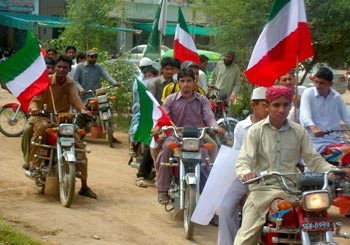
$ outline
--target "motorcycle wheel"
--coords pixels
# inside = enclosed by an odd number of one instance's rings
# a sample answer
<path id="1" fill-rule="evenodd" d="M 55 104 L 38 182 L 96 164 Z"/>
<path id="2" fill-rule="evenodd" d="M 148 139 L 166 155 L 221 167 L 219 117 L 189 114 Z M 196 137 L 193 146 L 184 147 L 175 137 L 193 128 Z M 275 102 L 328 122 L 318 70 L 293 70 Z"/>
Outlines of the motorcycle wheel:
<path id="1" fill-rule="evenodd" d="M 221 127 L 225 129 L 225 133 L 223 136 L 219 137 L 220 144 L 229 145 L 227 146 L 232 146 L 234 141 L 234 130 L 236 126 L 239 121 L 238 120 L 231 117 L 227 117 L 227 124 L 225 123 L 224 118 L 219 119 L 217 122 L 219 127 Z"/>
<path id="2" fill-rule="evenodd" d="M 111 120 L 107 120 L 109 121 L 104 121 L 104 125 L 107 133 L 108 141 L 110 147 L 113 148 L 113 126 Z"/>
<path id="3" fill-rule="evenodd" d="M 61 172 L 62 179 L 59 184 L 60 192 L 60 198 L 61 204 L 65 207 L 70 207 L 72 203 L 74 195 L 75 189 L 75 164 L 73 163 L 67 162 L 63 157 L 62 160 L 62 165 L 61 169 L 62 173 Z"/>
<path id="4" fill-rule="evenodd" d="M 13 121 L 12 119 L 15 112 L 12 107 L 3 107 L 0 111 L 0 132 L 4 134 L 5 136 L 10 137 L 16 137 L 21 136 L 24 130 L 27 120 L 27 115 L 21 110 L 18 111 L 17 116 Z"/>
<path id="5" fill-rule="evenodd" d="M 194 185 L 188 185 L 187 187 L 186 185 L 185 195 L 184 214 L 184 227 L 186 239 L 190 240 L 193 238 L 193 234 L 194 226 L 193 222 L 191 222 L 191 217 L 193 213 L 196 206 L 196 186 Z"/>

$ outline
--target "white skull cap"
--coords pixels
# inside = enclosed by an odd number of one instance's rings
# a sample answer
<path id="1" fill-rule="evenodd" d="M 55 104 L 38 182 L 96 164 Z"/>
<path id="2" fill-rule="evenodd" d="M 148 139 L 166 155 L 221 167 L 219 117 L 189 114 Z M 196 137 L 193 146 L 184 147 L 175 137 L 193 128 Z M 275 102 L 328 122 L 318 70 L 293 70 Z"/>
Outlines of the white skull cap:
<path id="1" fill-rule="evenodd" d="M 148 66 L 152 66 L 154 62 L 149 58 L 147 57 L 143 57 L 140 61 L 139 66 L 142 67 Z"/>
<path id="2" fill-rule="evenodd" d="M 266 100 L 266 88 L 264 87 L 258 87 L 254 89 L 252 93 L 251 100 Z"/>

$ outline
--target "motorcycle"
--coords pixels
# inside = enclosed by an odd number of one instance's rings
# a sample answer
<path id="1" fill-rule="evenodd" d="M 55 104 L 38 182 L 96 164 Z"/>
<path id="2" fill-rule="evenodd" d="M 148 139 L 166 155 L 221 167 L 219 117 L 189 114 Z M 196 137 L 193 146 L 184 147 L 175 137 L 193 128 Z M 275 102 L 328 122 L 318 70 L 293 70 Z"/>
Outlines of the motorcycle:
<path id="1" fill-rule="evenodd" d="M 10 137 L 16 137 L 21 136 L 23 132 L 28 119 L 29 115 L 23 111 L 21 105 L 18 103 L 8 103 L 4 105 L 3 105 L 0 111 L 0 132 L 4 134 L 5 136 Z"/>
<path id="2" fill-rule="evenodd" d="M 216 119 L 219 126 L 225 129 L 225 134 L 219 137 L 218 139 L 218 143 L 223 144 L 228 146 L 232 146 L 234 141 L 234 129 L 238 122 L 239 122 L 237 119 L 230 117 L 227 116 L 227 108 L 229 107 L 229 103 L 227 101 L 227 96 L 221 96 L 219 99 L 219 94 L 220 90 L 215 87 L 211 86 L 209 91 L 208 94 L 212 94 L 211 95 L 209 99 L 213 113 L 214 113 Z"/>
<path id="3" fill-rule="evenodd" d="M 168 192 L 170 199 L 169 204 L 165 206 L 165 209 L 168 213 L 176 208 L 183 211 L 185 236 L 189 240 L 193 238 L 194 225 L 191 221 L 191 217 L 197 204 L 200 193 L 200 185 L 201 167 L 209 165 L 209 157 L 204 164 L 202 161 L 201 146 L 208 150 L 212 149 L 212 145 L 203 143 L 202 141 L 207 131 L 214 130 L 210 127 L 199 128 L 193 127 L 176 128 L 172 126 L 164 126 L 161 130 L 162 134 L 172 131 L 176 139 L 176 142 L 172 142 L 167 146 L 173 149 L 175 153 L 173 158 L 170 158 L 168 163 L 161 163 L 161 166 L 173 168 L 173 174 L 171 178 L 171 183 Z M 168 209 L 168 205 L 172 206 L 172 208 Z"/>
<path id="4" fill-rule="evenodd" d="M 112 103 L 116 100 L 115 96 L 110 94 L 110 89 L 111 91 L 112 86 L 102 88 L 94 90 L 96 91 L 89 90 L 86 92 L 81 94 L 82 101 L 91 112 L 93 112 L 97 119 L 99 124 L 101 124 L 102 128 L 102 133 L 107 135 L 108 142 L 110 147 L 113 147 L 113 134 L 114 130 L 113 117 L 113 107 Z M 93 122 L 87 123 L 81 120 L 79 120 L 78 124 L 80 128 L 84 128 L 88 133 L 91 132 L 92 126 L 97 125 Z"/>
<path id="5" fill-rule="evenodd" d="M 350 137 L 350 130 L 328 130 L 324 132 L 325 135 L 334 133 L 342 135 L 340 136 L 335 136 L 340 138 L 341 143 L 328 145 L 321 154 L 324 159 L 331 164 L 340 168 L 350 168 L 350 141 L 349 143 Z M 333 204 L 339 208 L 339 214 L 350 218 L 350 193 L 340 193 L 338 196 L 338 200 Z M 348 207 L 341 205 L 337 204 L 340 203 L 348 203 Z"/>
<path id="6" fill-rule="evenodd" d="M 341 233 L 342 223 L 340 222 L 333 223 L 329 218 L 327 210 L 329 209 L 333 199 L 336 195 L 336 192 L 343 191 L 350 193 L 349 182 L 346 178 L 344 172 L 340 170 L 331 170 L 325 173 L 311 173 L 311 172 L 299 174 L 284 174 L 276 172 L 264 172 L 259 176 L 243 183 L 250 184 L 270 178 L 276 178 L 278 181 L 283 191 L 289 195 L 286 199 L 275 199 L 272 203 L 266 218 L 266 222 L 264 226 L 260 244 L 274 244 L 278 243 L 311 245 L 312 244 L 338 244 L 332 239 L 335 237 L 341 237 L 346 239 L 350 239 L 350 233 Z M 341 181 L 330 181 L 330 175 L 336 175 L 341 177 Z"/>
<path id="7" fill-rule="evenodd" d="M 26 176 L 32 179 L 34 178 L 37 189 L 39 193 L 44 194 L 48 179 L 53 180 L 54 189 L 58 178 L 60 202 L 65 207 L 70 207 L 72 203 L 75 191 L 75 182 L 76 174 L 80 174 L 76 170 L 76 163 L 81 163 L 86 164 L 86 160 L 82 160 L 85 153 L 90 153 L 90 150 L 77 148 L 75 146 L 76 134 L 81 135 L 85 134 L 85 130 L 80 130 L 76 125 L 77 113 L 75 116 L 70 113 L 61 113 L 57 115 L 57 122 L 56 119 L 56 115 L 49 113 L 51 120 L 54 124 L 46 130 L 46 143 L 40 136 L 38 142 L 30 142 L 35 147 L 40 147 L 40 154 L 34 156 L 42 160 L 41 164 L 35 170 L 35 174 L 33 175 L 28 171 L 26 171 Z M 39 114 L 48 116 L 48 112 L 43 111 Z"/>

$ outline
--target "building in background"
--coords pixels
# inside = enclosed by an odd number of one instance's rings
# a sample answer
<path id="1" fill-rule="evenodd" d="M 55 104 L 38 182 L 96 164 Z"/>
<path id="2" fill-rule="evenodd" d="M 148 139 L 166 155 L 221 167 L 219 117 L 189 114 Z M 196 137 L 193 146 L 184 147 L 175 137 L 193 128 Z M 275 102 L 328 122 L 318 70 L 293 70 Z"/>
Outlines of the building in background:
<path id="1" fill-rule="evenodd" d="M 25 31 L 29 29 L 37 35 L 40 40 L 44 41 L 57 38 L 67 23 L 68 19 L 60 17 L 65 15 L 66 0 L 0 0 L 0 34 L 0 49 L 8 48 L 15 49 L 23 45 L 25 38 Z M 124 51 L 141 44 L 146 44 L 151 31 L 154 17 L 160 0 L 124 0 L 126 4 L 123 10 L 118 13 L 122 20 L 118 27 L 121 28 L 136 29 L 141 31 L 134 33 L 119 31 L 115 51 L 119 50 Z M 178 0 L 168 0 L 167 34 L 163 43 L 172 49 L 177 19 L 177 12 L 178 6 L 181 6 L 187 22 L 188 22 L 190 33 L 193 34 L 198 48 L 206 49 L 209 43 L 210 37 L 213 33 L 213 28 L 206 27 L 208 23 L 206 16 L 190 7 L 192 1 Z M 118 14 L 112 11 L 111 17 Z M 203 0 L 203 4 L 207 1 Z"/>

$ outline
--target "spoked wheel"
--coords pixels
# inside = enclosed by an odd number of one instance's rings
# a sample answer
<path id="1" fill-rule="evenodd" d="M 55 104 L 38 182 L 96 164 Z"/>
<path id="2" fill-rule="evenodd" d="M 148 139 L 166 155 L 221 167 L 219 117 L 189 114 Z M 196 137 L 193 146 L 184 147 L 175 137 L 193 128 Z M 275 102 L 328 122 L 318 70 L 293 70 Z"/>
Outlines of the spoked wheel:
<path id="1" fill-rule="evenodd" d="M 107 120 L 109 121 L 105 121 L 104 124 L 107 134 L 109 146 L 112 148 L 113 148 L 113 126 L 111 120 Z"/>
<path id="2" fill-rule="evenodd" d="M 21 110 L 19 110 L 15 118 L 14 116 L 16 112 L 17 111 L 12 108 L 14 107 L 3 107 L 0 111 L 0 132 L 4 134 L 5 136 L 10 137 L 17 137 L 21 135 L 22 135 L 25 126 L 27 121 L 27 117 L 25 113 Z"/>
<path id="3" fill-rule="evenodd" d="M 196 206 L 196 186 L 194 185 L 190 185 L 186 186 L 185 196 L 184 213 L 184 227 L 186 238 L 186 239 L 191 240 L 193 237 L 194 224 L 191 221 L 191 217 L 193 213 Z"/>
<path id="4" fill-rule="evenodd" d="M 59 184 L 60 192 L 60 198 L 61 204 L 65 207 L 70 207 L 72 203 L 74 195 L 75 189 L 75 163 L 73 162 L 68 162 L 63 158 L 62 157 L 62 162 L 61 173 L 62 179 Z"/>
<path id="5" fill-rule="evenodd" d="M 225 123 L 224 118 L 219 119 L 217 122 L 219 126 L 225 129 L 225 134 L 219 138 L 221 144 L 232 146 L 234 141 L 234 130 L 238 122 L 238 120 L 230 117 L 227 117 L 227 121 Z"/>

